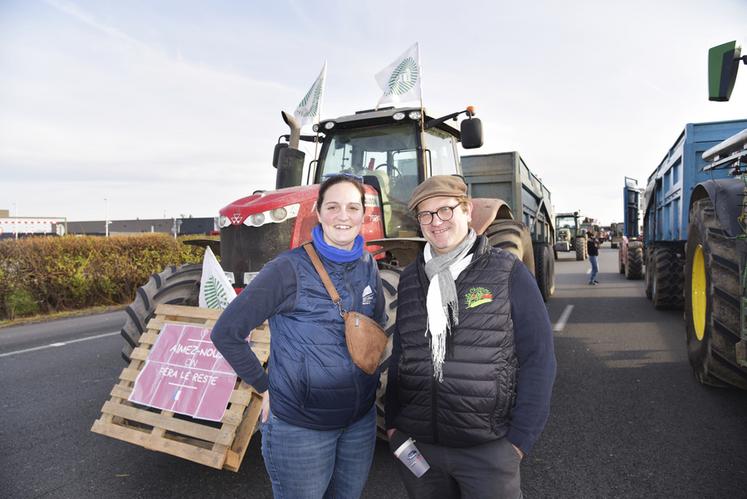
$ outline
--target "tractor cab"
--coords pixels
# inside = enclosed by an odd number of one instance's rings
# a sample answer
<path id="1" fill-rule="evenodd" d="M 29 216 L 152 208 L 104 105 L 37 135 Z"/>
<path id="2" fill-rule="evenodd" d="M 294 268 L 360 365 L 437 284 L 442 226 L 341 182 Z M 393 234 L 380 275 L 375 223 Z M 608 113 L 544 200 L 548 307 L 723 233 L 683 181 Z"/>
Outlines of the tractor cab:
<path id="1" fill-rule="evenodd" d="M 418 233 L 418 223 L 407 208 L 407 203 L 415 187 L 426 178 L 435 175 L 462 174 L 457 147 L 461 135 L 459 131 L 444 123 L 442 119 L 434 120 L 422 114 L 421 108 L 388 108 L 374 111 L 365 111 L 331 120 L 323 121 L 315 127 L 324 135 L 318 162 L 309 171 L 314 183 L 320 183 L 330 176 L 340 174 L 350 174 L 361 178 L 365 184 L 372 186 L 378 194 L 383 217 L 385 238 L 415 237 Z"/>

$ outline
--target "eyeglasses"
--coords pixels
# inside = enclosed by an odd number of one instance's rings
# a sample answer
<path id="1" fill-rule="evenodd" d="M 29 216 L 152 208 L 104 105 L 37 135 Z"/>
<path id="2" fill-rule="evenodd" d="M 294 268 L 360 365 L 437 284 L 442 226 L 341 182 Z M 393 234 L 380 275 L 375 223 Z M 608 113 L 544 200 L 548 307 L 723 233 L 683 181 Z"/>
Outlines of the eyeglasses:
<path id="1" fill-rule="evenodd" d="M 435 211 L 422 211 L 417 213 L 416 217 L 420 225 L 428 225 L 432 223 L 434 215 L 438 216 L 441 221 L 447 221 L 453 218 L 453 210 L 462 204 L 460 203 L 454 206 L 443 206 L 439 208 Z"/>

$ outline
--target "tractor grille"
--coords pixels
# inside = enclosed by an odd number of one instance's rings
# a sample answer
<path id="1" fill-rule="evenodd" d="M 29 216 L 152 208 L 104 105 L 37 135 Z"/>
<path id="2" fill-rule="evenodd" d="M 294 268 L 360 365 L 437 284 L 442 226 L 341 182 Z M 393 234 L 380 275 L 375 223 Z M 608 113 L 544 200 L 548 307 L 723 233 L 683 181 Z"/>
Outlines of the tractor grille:
<path id="1" fill-rule="evenodd" d="M 295 218 L 281 223 L 271 223 L 258 227 L 249 227 L 242 224 L 238 226 L 233 225 L 221 229 L 221 242 L 220 246 L 221 258 L 221 264 L 224 270 L 234 272 L 235 286 L 240 287 L 244 286 L 243 277 L 245 272 L 258 272 L 269 261 L 282 252 L 290 248 L 290 241 Z"/>

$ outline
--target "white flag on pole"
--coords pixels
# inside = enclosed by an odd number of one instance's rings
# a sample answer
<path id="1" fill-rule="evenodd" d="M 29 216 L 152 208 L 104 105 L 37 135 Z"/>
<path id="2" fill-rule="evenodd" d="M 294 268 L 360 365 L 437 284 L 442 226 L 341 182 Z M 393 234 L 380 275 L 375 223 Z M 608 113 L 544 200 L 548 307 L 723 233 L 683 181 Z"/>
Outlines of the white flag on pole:
<path id="1" fill-rule="evenodd" d="M 294 113 L 294 115 L 299 122 L 301 127 L 317 118 L 321 115 L 321 110 L 324 93 L 324 88 L 326 77 L 327 64 L 326 60 L 319 75 L 303 99 L 302 99 Z"/>
<path id="2" fill-rule="evenodd" d="M 375 75 L 376 82 L 384 92 L 376 107 L 380 107 L 386 104 L 396 105 L 404 102 L 421 100 L 421 88 L 422 70 L 419 60 L 419 48 L 417 42 L 391 64 Z"/>
<path id="3" fill-rule="evenodd" d="M 203 261 L 203 265 L 199 295 L 199 307 L 203 307 L 217 309 L 225 309 L 230 302 L 236 297 L 236 293 L 210 248 L 206 247 Z"/>

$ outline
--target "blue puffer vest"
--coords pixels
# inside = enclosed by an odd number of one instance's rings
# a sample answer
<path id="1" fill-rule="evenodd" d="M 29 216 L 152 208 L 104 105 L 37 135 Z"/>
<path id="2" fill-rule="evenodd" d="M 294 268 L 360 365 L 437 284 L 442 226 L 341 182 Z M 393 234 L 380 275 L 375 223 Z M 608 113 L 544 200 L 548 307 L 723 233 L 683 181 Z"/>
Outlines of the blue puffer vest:
<path id="1" fill-rule="evenodd" d="M 304 249 L 297 248 L 278 257 L 289 259 L 296 273 L 297 287 L 295 306 L 291 313 L 273 315 L 269 321 L 271 333 L 271 354 L 268 366 L 272 412 L 287 423 L 307 428 L 325 430 L 342 428 L 356 421 L 370 410 L 374 402 L 379 375 L 367 375 L 352 362 L 346 346 L 343 320 Z M 341 298 L 345 310 L 362 312 L 372 318 L 379 284 L 376 264 L 368 252 L 364 251 L 361 259 L 348 263 L 337 263 L 319 256 Z"/>

